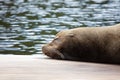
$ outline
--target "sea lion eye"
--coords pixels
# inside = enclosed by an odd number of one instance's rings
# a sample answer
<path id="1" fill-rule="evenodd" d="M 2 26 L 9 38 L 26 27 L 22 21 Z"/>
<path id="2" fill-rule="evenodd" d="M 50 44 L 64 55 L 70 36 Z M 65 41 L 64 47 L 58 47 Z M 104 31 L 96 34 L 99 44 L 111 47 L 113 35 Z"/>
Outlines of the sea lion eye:
<path id="1" fill-rule="evenodd" d="M 59 37 L 55 37 L 53 41 L 51 42 L 55 43 L 59 43 L 60 42 L 60 38 Z"/>
<path id="2" fill-rule="evenodd" d="M 55 39 L 54 40 L 60 39 L 58 38 L 60 37 L 55 37 Z"/>

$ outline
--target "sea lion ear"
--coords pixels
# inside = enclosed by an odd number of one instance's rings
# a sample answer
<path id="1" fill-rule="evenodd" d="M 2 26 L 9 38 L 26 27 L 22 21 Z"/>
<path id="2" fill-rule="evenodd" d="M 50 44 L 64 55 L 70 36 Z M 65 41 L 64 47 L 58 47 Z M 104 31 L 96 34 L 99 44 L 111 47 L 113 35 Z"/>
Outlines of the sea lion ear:
<path id="1" fill-rule="evenodd" d="M 70 37 L 74 37 L 75 34 L 71 33 L 70 33 L 66 36 Z"/>

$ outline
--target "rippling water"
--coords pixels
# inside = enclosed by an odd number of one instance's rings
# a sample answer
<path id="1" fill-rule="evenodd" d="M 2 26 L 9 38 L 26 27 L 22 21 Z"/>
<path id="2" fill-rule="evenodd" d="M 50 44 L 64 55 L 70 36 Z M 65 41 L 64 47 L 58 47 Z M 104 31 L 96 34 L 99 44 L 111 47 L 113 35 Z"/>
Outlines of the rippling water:
<path id="1" fill-rule="evenodd" d="M 61 30 L 67 29 L 84 26 L 99 26 L 112 25 L 118 23 L 120 23 L 120 0 L 0 0 L 0 54 L 37 54 L 42 53 L 41 50 L 42 45 L 51 41 L 55 35 L 55 34 Z"/>

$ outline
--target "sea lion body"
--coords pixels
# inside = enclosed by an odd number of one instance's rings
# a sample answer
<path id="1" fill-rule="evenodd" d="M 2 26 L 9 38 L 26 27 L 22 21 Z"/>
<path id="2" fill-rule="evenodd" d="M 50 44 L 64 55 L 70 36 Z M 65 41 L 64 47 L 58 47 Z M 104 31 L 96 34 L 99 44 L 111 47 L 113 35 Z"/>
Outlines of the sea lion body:
<path id="1" fill-rule="evenodd" d="M 44 54 L 52 58 L 57 59 L 75 60 L 84 61 L 100 62 L 107 63 L 116 63 L 120 64 L 120 24 L 116 25 L 107 27 L 84 27 L 76 28 L 68 30 L 66 30 L 62 31 L 57 34 L 56 35 L 55 39 L 51 42 L 42 47 L 42 50 Z"/>

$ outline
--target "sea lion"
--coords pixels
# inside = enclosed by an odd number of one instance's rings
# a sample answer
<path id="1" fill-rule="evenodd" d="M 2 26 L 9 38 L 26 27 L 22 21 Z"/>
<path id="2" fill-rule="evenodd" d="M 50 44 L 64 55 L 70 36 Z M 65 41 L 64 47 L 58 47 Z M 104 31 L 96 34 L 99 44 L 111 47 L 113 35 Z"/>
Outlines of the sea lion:
<path id="1" fill-rule="evenodd" d="M 116 25 L 104 27 L 85 27 L 75 28 L 73 29 L 60 31 L 60 32 L 56 34 L 56 36 L 53 40 L 53 41 L 43 46 L 42 49 L 43 53 L 48 56 L 54 59 L 72 60 L 83 61 L 87 61 L 107 63 L 115 63 L 120 64 L 120 24 L 118 24 Z"/>

